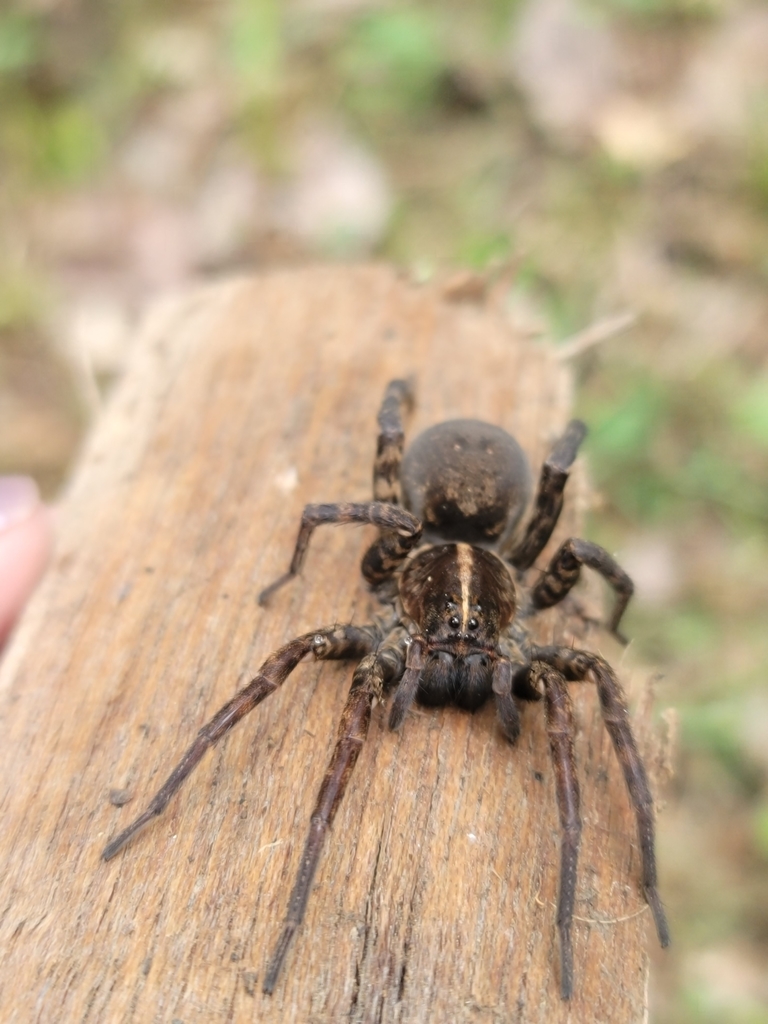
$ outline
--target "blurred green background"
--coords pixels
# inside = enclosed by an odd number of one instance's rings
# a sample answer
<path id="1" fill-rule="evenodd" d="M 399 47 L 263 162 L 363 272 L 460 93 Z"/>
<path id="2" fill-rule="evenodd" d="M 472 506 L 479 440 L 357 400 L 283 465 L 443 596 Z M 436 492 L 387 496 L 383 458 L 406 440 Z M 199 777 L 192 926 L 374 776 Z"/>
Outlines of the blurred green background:
<path id="1" fill-rule="evenodd" d="M 562 340 L 622 310 L 638 313 L 636 325 L 577 356 L 577 410 L 591 425 L 587 449 L 600 498 L 588 534 L 618 554 L 639 585 L 627 626 L 639 659 L 661 671 L 660 702 L 680 709 L 682 750 L 660 824 L 660 869 L 676 942 L 666 955 L 653 955 L 652 1018 L 657 1024 L 768 1021 L 768 592 L 768 6 L 743 0 L 492 0 L 399 3 L 370 0 L 178 0 L 5 0 L 0 17 L 0 472 L 31 471 L 49 497 L 56 494 L 83 433 L 124 361 L 138 314 L 153 294 L 211 274 L 315 258 L 388 257 L 424 277 L 451 266 L 509 273 L 508 313 L 521 330 Z"/>

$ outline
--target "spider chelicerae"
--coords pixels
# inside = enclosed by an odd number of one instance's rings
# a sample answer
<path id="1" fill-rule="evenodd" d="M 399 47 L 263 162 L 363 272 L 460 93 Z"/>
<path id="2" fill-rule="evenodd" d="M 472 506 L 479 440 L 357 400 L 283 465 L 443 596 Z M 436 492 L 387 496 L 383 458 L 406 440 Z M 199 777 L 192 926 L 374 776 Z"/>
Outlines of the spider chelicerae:
<path id="1" fill-rule="evenodd" d="M 319 792 L 280 939 L 264 976 L 263 991 L 272 994 L 292 937 L 301 923 L 322 847 L 364 741 L 375 702 L 394 690 L 388 727 L 398 729 L 414 700 L 425 705 L 453 704 L 472 712 L 493 697 L 502 734 L 513 745 L 520 734 L 519 700 L 544 702 L 562 836 L 557 923 L 560 941 L 561 997 L 569 1000 L 573 991 L 572 925 L 580 834 L 579 789 L 573 748 L 574 722 L 566 681 L 593 681 L 597 687 L 602 715 L 619 760 L 636 818 L 642 858 L 642 886 L 662 947 L 669 944 L 668 926 L 657 889 L 653 805 L 646 772 L 632 733 L 623 692 L 611 666 L 597 654 L 567 646 L 541 646 L 531 642 L 524 624 L 534 613 L 563 601 L 586 565 L 601 574 L 617 593 L 608 628 L 620 641 L 619 624 L 634 589 L 630 578 L 602 547 L 578 538 L 565 540 L 530 590 L 522 586 L 524 575 L 544 549 L 559 518 L 567 478 L 587 428 L 573 419 L 544 462 L 528 524 L 521 532 L 517 527 L 533 493 L 527 459 L 517 442 L 501 428 L 476 420 L 453 420 L 430 428 L 416 438 L 404 456 L 403 414 L 413 402 L 410 382 L 396 379 L 388 384 L 378 417 L 379 430 L 371 502 L 309 505 L 305 507 L 289 571 L 259 594 L 262 606 L 302 569 L 312 531 L 322 524 L 373 524 L 380 532 L 363 557 L 361 573 L 381 598 L 386 612 L 370 625 L 335 625 L 301 635 L 269 656 L 254 679 L 221 708 L 203 728 L 144 812 L 104 848 L 103 858 L 108 861 L 163 809 L 209 748 L 283 682 L 304 657 L 359 660 L 338 729 L 337 742 Z"/>

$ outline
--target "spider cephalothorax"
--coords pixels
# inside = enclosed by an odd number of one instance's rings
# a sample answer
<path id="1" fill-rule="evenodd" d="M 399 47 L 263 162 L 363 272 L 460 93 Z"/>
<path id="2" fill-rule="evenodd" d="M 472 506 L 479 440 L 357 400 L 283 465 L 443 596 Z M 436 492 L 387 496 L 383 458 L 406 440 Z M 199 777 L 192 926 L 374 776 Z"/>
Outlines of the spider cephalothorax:
<path id="1" fill-rule="evenodd" d="M 208 748 L 283 682 L 303 657 L 358 660 L 333 755 L 320 790 L 282 934 L 264 980 L 264 992 L 272 993 L 291 940 L 302 919 L 322 846 L 367 732 L 373 703 L 392 690 L 389 726 L 398 729 L 413 701 L 433 705 L 454 704 L 471 712 L 493 697 L 502 733 L 513 744 L 521 732 L 518 700 L 543 700 L 563 836 L 557 921 L 560 937 L 562 998 L 570 998 L 573 988 L 572 925 L 580 832 L 579 793 L 573 747 L 574 724 L 566 681 L 595 681 L 606 726 L 620 762 L 637 821 L 642 858 L 642 885 L 662 946 L 669 944 L 669 934 L 656 883 L 653 806 L 646 773 L 633 736 L 621 687 L 607 661 L 589 651 L 562 646 L 538 646 L 528 636 L 524 622 L 538 611 L 559 603 L 575 585 L 584 564 L 600 573 L 616 591 L 616 602 L 608 626 L 615 636 L 633 588 L 629 578 L 605 549 L 576 537 L 564 541 L 531 589 L 525 588 L 525 573 L 542 551 L 557 524 L 569 471 L 585 433 L 584 424 L 573 420 L 544 463 L 528 524 L 519 538 L 516 529 L 531 496 L 529 464 L 516 441 L 501 428 L 473 420 L 454 420 L 419 434 L 403 458 L 402 411 L 413 400 L 407 381 L 394 381 L 388 386 L 379 415 L 380 430 L 374 470 L 374 501 L 306 506 L 289 570 L 259 595 L 262 604 L 301 570 L 312 531 L 321 524 L 368 523 L 378 527 L 378 536 L 363 557 L 362 574 L 379 594 L 386 611 L 374 624 L 332 626 L 299 636 L 270 656 L 250 683 L 240 691 L 207 723 L 143 814 L 107 845 L 102 856 L 108 861 L 152 818 L 160 813 Z"/>
<path id="2" fill-rule="evenodd" d="M 424 663 L 415 697 L 422 703 L 437 705 L 454 703 L 471 711 L 479 707 L 490 697 L 499 633 L 512 620 L 515 610 L 515 588 L 508 569 L 496 555 L 465 543 L 459 542 L 430 547 L 416 554 L 406 565 L 401 577 L 400 596 L 404 613 L 419 632 L 413 641 L 420 644 L 424 653 Z"/>

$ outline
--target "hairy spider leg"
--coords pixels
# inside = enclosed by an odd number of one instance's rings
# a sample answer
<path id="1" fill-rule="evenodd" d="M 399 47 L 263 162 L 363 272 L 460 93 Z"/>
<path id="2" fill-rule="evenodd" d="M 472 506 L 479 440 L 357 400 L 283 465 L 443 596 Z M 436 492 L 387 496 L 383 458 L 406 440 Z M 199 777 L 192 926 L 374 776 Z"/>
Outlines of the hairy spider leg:
<path id="1" fill-rule="evenodd" d="M 659 941 L 662 947 L 668 946 L 670 941 L 669 929 L 657 887 L 657 874 L 654 849 L 655 835 L 653 801 L 645 769 L 631 729 L 624 693 L 612 669 L 604 659 L 587 651 L 559 646 L 541 646 L 531 645 L 530 656 L 533 661 L 542 661 L 554 668 L 570 681 L 585 682 L 591 674 L 597 686 L 603 720 L 611 739 L 623 772 L 630 800 L 635 813 L 642 858 L 642 884 L 644 896 L 652 911 Z"/>
<path id="2" fill-rule="evenodd" d="M 581 567 L 585 565 L 598 572 L 616 592 L 616 602 L 607 627 L 621 643 L 626 644 L 628 639 L 617 628 L 635 588 L 632 580 L 607 551 L 595 543 L 577 538 L 570 538 L 561 545 L 531 593 L 532 608 L 541 609 L 548 608 L 562 601 L 579 579 Z"/>
<path id="3" fill-rule="evenodd" d="M 532 565 L 547 543 L 558 521 L 563 505 L 564 489 L 568 479 L 570 469 L 577 455 L 580 446 L 587 432 L 586 424 L 575 419 L 570 421 L 563 435 L 556 443 L 542 466 L 538 488 L 531 517 L 522 540 L 509 553 L 505 550 L 500 552 L 512 565 L 521 570 L 527 569 Z"/>
<path id="4" fill-rule="evenodd" d="M 424 668 L 427 643 L 425 638 L 420 636 L 410 638 L 406 660 L 405 670 L 399 682 L 391 705 L 388 726 L 393 731 L 399 728 L 416 696 L 423 668 Z"/>
<path id="5" fill-rule="evenodd" d="M 402 563 L 410 551 L 420 540 L 422 529 L 420 521 L 408 511 L 397 506 L 374 502 L 357 503 L 309 504 L 304 509 L 294 551 L 289 570 L 261 592 L 258 599 L 260 605 L 264 606 L 276 591 L 300 573 L 304 563 L 311 535 L 319 525 L 369 524 L 377 526 L 382 532 L 365 554 L 362 565 L 363 575 L 369 583 L 377 584 L 389 578 Z"/>
<path id="6" fill-rule="evenodd" d="M 364 658 L 355 671 L 351 687 L 339 725 L 336 745 L 324 777 L 316 802 L 298 872 L 279 939 L 265 976 L 262 990 L 267 994 L 272 994 L 292 939 L 303 918 L 313 879 L 325 839 L 367 735 L 374 700 L 382 696 L 386 667 L 375 653 Z"/>
<path id="7" fill-rule="evenodd" d="M 576 770 L 573 739 L 575 730 L 570 696 L 561 673 L 551 668 L 539 665 L 534 668 L 533 673 L 543 685 L 550 753 L 553 765 L 556 794 L 562 837 L 557 922 L 560 941 L 561 975 L 561 998 L 571 999 L 573 988 L 573 956 L 571 934 L 575 897 L 578 858 L 582 825 L 580 815 L 580 790 Z"/>
<path id="8" fill-rule="evenodd" d="M 506 658 L 501 658 L 494 664 L 492 680 L 492 689 L 500 727 L 507 740 L 514 745 L 518 740 L 521 729 L 521 724 L 519 711 L 513 690 L 514 684 L 514 675 L 513 664 Z"/>
<path id="9" fill-rule="evenodd" d="M 360 658 L 376 648 L 381 638 L 377 627 L 334 626 L 302 635 L 280 648 L 266 659 L 256 676 L 219 710 L 199 732 L 197 737 L 143 813 L 123 831 L 108 843 L 102 854 L 103 860 L 110 860 L 154 818 L 162 813 L 170 800 L 202 758 L 206 751 L 255 707 L 281 685 L 302 659 L 310 652 L 323 659 L 345 659 Z"/>
<path id="10" fill-rule="evenodd" d="M 379 431 L 373 473 L 373 497 L 375 501 L 397 505 L 401 504 L 400 468 L 404 446 L 403 411 L 408 412 L 412 409 L 414 400 L 412 381 L 397 379 L 388 384 L 378 415 Z"/>

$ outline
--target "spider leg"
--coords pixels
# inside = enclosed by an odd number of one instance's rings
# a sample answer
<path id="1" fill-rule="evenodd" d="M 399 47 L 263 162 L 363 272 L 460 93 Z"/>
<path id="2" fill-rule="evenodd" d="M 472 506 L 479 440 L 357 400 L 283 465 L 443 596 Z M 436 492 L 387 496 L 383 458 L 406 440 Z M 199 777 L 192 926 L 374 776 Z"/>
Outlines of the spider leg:
<path id="1" fill-rule="evenodd" d="M 565 1000 L 570 999 L 573 989 L 573 958 L 571 934 L 575 897 L 576 877 L 581 831 L 579 782 L 577 777 L 573 743 L 574 725 L 571 700 L 561 673 L 549 667 L 539 666 L 533 671 L 543 685 L 550 752 L 553 764 L 557 802 L 562 833 L 559 895 L 558 900 L 557 925 L 560 939 L 561 967 L 561 997 Z"/>
<path id="2" fill-rule="evenodd" d="M 531 600 L 534 608 L 543 609 L 559 603 L 578 581 L 582 565 L 586 565 L 600 573 L 617 593 L 616 602 L 607 627 L 622 643 L 626 644 L 627 640 L 619 631 L 619 624 L 634 590 L 632 580 L 605 549 L 589 541 L 571 537 L 564 542 L 553 557 L 548 567 L 531 592 Z"/>
<path id="3" fill-rule="evenodd" d="M 373 496 L 375 501 L 399 505 L 401 500 L 400 467 L 404 444 L 404 433 L 402 421 L 403 410 L 410 411 L 413 405 L 413 390 L 411 381 L 399 379 L 388 383 L 378 416 L 379 431 L 373 474 Z"/>
<path id="4" fill-rule="evenodd" d="M 404 672 L 397 687 L 391 707 L 388 725 L 391 730 L 396 730 L 402 723 L 409 708 L 415 699 L 424 664 L 426 642 L 423 637 L 413 637 L 408 647 Z"/>
<path id="5" fill-rule="evenodd" d="M 102 854 L 103 860 L 110 860 L 147 824 L 162 813 L 170 800 L 202 758 L 205 752 L 257 705 L 281 685 L 302 659 L 311 651 L 320 659 L 338 659 L 360 657 L 370 652 L 378 643 L 378 631 L 373 627 L 342 626 L 324 629 L 302 635 L 282 647 L 267 658 L 256 676 L 216 713 L 202 729 L 143 813 L 124 830 L 108 843 Z"/>
<path id="6" fill-rule="evenodd" d="M 421 537 L 422 527 L 418 519 L 409 512 L 397 506 L 374 502 L 357 503 L 311 504 L 304 508 L 293 556 L 288 571 L 261 592 L 258 599 L 260 605 L 265 605 L 274 593 L 302 570 L 312 532 L 320 525 L 371 524 L 380 528 L 382 535 L 369 549 L 364 558 L 362 568 L 363 574 L 370 583 L 378 583 L 389 577 L 402 562 Z"/>
<path id="7" fill-rule="evenodd" d="M 506 658 L 501 658 L 494 663 L 492 682 L 492 688 L 500 725 L 503 733 L 511 744 L 515 744 L 519 737 L 521 727 L 519 710 L 513 692 L 515 677 L 512 663 Z"/>
<path id="8" fill-rule="evenodd" d="M 556 646 L 540 647 L 532 644 L 530 654 L 532 661 L 542 661 L 554 668 L 569 680 L 583 682 L 591 674 L 597 686 L 603 720 L 611 738 L 623 772 L 628 792 L 636 817 L 642 860 L 642 885 L 645 898 L 651 909 L 661 947 L 668 947 L 670 940 L 668 925 L 658 892 L 655 856 L 655 835 L 653 801 L 646 772 L 631 730 L 625 696 L 613 671 L 606 661 L 598 656 L 582 650 Z"/>
<path id="9" fill-rule="evenodd" d="M 382 697 L 384 678 L 383 667 L 374 653 L 366 656 L 355 671 L 351 687 L 339 725 L 336 745 L 324 777 L 312 815 L 298 874 L 292 891 L 280 938 L 268 966 L 263 985 L 263 990 L 267 995 L 273 992 L 290 943 L 303 918 L 313 879 L 325 839 L 341 800 L 367 734 L 374 699 Z"/>
<path id="10" fill-rule="evenodd" d="M 512 565 L 521 570 L 529 568 L 541 552 L 550 538 L 559 518 L 563 503 L 563 494 L 570 470 L 586 433 L 586 425 L 581 421 L 572 419 L 561 438 L 557 441 L 542 467 L 534 508 L 523 538 L 509 553 L 502 551 L 502 556 L 508 559 Z"/>

